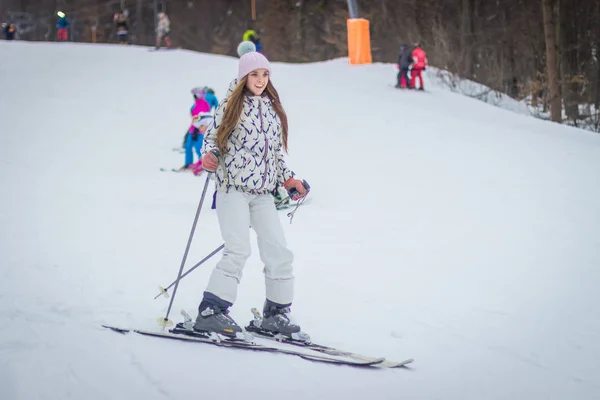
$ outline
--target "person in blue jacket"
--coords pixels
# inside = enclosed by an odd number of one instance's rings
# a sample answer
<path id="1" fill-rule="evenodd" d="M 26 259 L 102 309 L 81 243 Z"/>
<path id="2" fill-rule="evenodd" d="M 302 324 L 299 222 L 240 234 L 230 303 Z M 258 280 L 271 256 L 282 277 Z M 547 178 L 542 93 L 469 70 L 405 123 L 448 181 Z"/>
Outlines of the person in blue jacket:
<path id="1" fill-rule="evenodd" d="M 70 24 L 69 20 L 66 17 L 65 13 L 61 11 L 60 11 L 56 14 L 59 18 L 57 23 L 56 26 L 58 28 L 57 39 L 59 41 L 67 41 L 68 39 L 68 28 Z"/>
<path id="2" fill-rule="evenodd" d="M 251 41 L 255 46 L 255 48 L 257 52 L 261 52 L 262 48 L 262 44 L 261 44 L 259 35 L 256 31 L 252 29 L 248 29 L 243 35 L 243 41 Z"/>
<path id="3" fill-rule="evenodd" d="M 212 112 L 213 108 L 216 110 L 218 108 L 219 104 L 218 100 L 213 89 L 208 87 L 204 87 L 205 94 L 204 96 L 205 100 L 209 103 Z"/>

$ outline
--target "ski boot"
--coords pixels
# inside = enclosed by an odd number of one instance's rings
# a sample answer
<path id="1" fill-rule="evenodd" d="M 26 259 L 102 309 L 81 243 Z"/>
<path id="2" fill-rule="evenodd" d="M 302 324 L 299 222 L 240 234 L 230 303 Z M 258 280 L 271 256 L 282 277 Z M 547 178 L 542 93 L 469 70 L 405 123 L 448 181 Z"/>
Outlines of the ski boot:
<path id="1" fill-rule="evenodd" d="M 289 318 L 288 315 L 291 311 L 289 306 L 283 306 L 272 302 L 268 300 L 266 300 L 264 305 L 262 322 L 261 323 L 261 328 L 272 333 L 280 333 L 287 336 L 290 336 L 294 333 L 300 332 L 300 326 L 292 323 Z"/>
<path id="2" fill-rule="evenodd" d="M 300 330 L 300 326 L 291 322 L 287 314 L 290 313 L 289 305 L 282 305 L 266 300 L 263 311 L 264 311 L 264 316 L 255 308 L 251 309 L 255 317 L 246 328 L 247 331 L 264 337 L 273 338 L 278 341 L 286 342 L 287 341 L 304 344 L 310 343 L 310 336 Z"/>
<path id="3" fill-rule="evenodd" d="M 227 309 L 222 309 L 216 306 L 208 305 L 208 306 L 201 303 L 198 316 L 192 330 L 199 332 L 213 332 L 231 338 L 238 338 L 243 339 L 242 329 L 233 319 L 228 313 Z"/>

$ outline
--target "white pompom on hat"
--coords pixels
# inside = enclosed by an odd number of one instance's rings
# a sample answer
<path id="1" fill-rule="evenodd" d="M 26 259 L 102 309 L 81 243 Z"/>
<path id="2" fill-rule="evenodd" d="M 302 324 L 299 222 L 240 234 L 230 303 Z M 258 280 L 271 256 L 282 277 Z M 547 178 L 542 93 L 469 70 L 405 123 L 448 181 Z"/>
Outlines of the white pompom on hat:
<path id="1" fill-rule="evenodd" d="M 256 47 L 254 43 L 250 41 L 243 41 L 238 45 L 237 50 L 238 57 L 242 57 L 245 53 L 256 51 Z"/>

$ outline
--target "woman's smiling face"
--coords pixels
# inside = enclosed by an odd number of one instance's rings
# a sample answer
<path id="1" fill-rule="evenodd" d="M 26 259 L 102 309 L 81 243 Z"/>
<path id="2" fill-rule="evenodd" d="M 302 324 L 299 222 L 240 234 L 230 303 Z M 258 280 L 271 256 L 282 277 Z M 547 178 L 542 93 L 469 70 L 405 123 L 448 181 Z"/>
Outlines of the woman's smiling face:
<path id="1" fill-rule="evenodd" d="M 269 81 L 269 70 L 260 68 L 262 69 L 257 69 L 250 72 L 247 79 L 246 88 L 251 91 L 254 95 L 259 96 L 263 93 Z"/>

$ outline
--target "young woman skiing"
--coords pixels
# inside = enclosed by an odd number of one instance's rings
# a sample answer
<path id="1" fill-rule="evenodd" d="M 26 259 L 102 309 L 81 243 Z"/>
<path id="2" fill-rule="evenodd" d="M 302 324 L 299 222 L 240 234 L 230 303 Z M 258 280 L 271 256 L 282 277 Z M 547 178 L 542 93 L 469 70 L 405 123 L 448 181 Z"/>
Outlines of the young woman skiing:
<path id="1" fill-rule="evenodd" d="M 199 307 L 199 313 L 194 326 L 194 330 L 215 332 L 234 337 L 242 328 L 227 314 L 236 299 L 237 288 L 242 276 L 242 270 L 251 252 L 249 226 L 253 228 L 257 235 L 260 256 L 264 264 L 266 296 L 263 312 L 262 329 L 287 335 L 299 332 L 301 327 L 292 323 L 288 317 L 294 294 L 293 255 L 287 247 L 281 223 L 270 193 L 278 184 L 282 185 L 290 192 L 295 189 L 295 200 L 304 197 L 307 192 L 301 181 L 294 178 L 294 174 L 287 166 L 283 158 L 283 152 L 287 151 L 288 125 L 287 117 L 276 90 L 270 79 L 270 63 L 261 53 L 250 52 L 243 55 L 239 61 L 237 83 L 230 94 L 223 100 L 216 113 L 214 123 L 205 134 L 202 163 L 206 170 L 214 171 L 217 190 L 216 207 L 221 232 L 225 245 L 224 254 L 213 271 Z M 212 150 L 218 150 L 220 155 L 217 159 Z"/>

